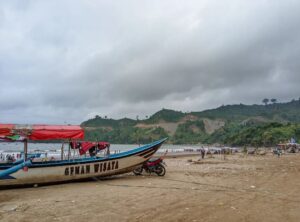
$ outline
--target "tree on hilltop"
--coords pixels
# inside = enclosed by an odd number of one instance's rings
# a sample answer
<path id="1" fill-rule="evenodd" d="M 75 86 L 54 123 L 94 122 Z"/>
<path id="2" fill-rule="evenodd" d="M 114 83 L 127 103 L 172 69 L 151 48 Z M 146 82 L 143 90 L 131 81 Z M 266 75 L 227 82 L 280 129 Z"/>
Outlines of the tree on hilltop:
<path id="1" fill-rule="evenodd" d="M 272 98 L 271 101 L 274 105 L 277 101 L 277 99 Z"/>
<path id="2" fill-rule="evenodd" d="M 269 101 L 270 100 L 266 98 L 261 101 L 266 105 L 267 105 Z"/>

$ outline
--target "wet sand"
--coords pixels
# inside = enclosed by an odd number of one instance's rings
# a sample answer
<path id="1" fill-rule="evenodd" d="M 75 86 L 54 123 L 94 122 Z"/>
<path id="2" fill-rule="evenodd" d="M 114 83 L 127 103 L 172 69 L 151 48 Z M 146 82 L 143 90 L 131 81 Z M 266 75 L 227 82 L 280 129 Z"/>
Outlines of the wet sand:
<path id="1" fill-rule="evenodd" d="M 167 167 L 166 177 L 159 177 L 154 175 L 136 176 L 128 174 L 107 179 L 56 185 L 33 188 L 27 188 L 4 190 L 0 190 L 0 221 L 31 221 L 84 221 L 88 222 L 99 221 L 226 221 L 300 221 L 300 154 L 283 155 L 280 159 L 270 154 L 266 156 L 250 156 L 244 157 L 240 154 L 227 156 L 225 161 L 220 155 L 198 161 L 199 156 L 189 157 L 183 157 L 166 159 Z"/>

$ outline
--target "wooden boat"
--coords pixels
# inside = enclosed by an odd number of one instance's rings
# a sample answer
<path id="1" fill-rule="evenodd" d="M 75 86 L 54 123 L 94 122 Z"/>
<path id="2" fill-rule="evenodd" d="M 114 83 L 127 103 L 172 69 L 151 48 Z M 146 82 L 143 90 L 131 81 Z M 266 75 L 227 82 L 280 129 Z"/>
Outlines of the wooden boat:
<path id="1" fill-rule="evenodd" d="M 79 126 L 44 125 L 26 125 L 0 124 L 0 138 L 8 139 L 13 137 L 20 138 L 24 144 L 24 158 L 15 163 L 8 164 L 0 166 L 0 187 L 17 185 L 40 184 L 76 180 L 93 177 L 103 177 L 130 172 L 139 167 L 145 162 L 149 160 L 152 156 L 159 148 L 166 139 L 164 139 L 139 147 L 132 150 L 116 154 L 110 154 L 103 157 L 96 156 L 83 158 L 71 159 L 73 158 L 49 161 L 34 161 L 34 156 L 29 156 L 27 153 L 27 148 L 28 140 L 40 140 L 61 139 L 76 140 L 83 139 L 84 135 L 83 129 Z"/>

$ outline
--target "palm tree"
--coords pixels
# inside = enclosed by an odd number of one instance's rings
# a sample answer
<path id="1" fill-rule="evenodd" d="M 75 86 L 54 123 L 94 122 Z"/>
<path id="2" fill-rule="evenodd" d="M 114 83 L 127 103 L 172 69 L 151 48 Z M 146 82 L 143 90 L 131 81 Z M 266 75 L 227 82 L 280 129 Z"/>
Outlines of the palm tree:
<path id="1" fill-rule="evenodd" d="M 261 101 L 266 105 L 267 105 L 269 101 L 270 100 L 266 98 Z"/>

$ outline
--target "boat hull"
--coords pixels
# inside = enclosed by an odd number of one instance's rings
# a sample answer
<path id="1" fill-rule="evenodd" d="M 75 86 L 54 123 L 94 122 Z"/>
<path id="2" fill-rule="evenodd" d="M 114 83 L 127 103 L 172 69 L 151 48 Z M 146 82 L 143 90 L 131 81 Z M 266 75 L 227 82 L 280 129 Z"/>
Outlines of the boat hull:
<path id="1" fill-rule="evenodd" d="M 43 162 L 31 162 L 26 166 L 20 166 L 20 169 L 8 174 L 0 174 L 0 187 L 18 185 L 41 184 L 85 179 L 93 177 L 105 177 L 129 172 L 143 164 L 146 161 L 156 152 L 165 140 L 161 140 L 127 152 L 111 155 L 103 158 L 89 158 L 78 160 Z"/>

